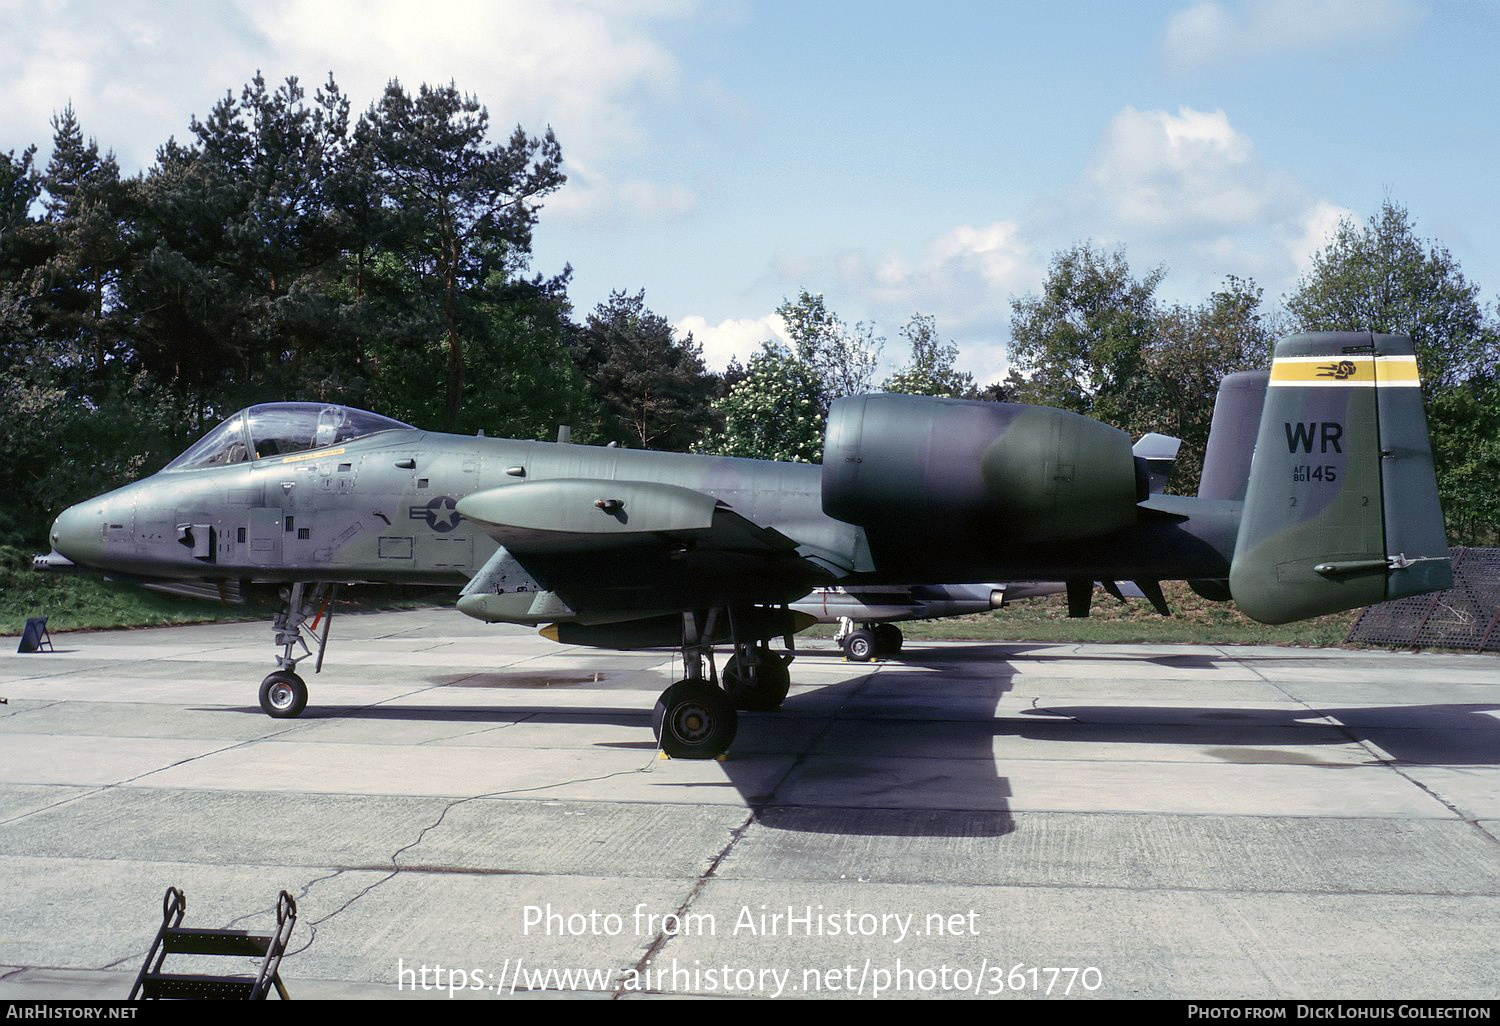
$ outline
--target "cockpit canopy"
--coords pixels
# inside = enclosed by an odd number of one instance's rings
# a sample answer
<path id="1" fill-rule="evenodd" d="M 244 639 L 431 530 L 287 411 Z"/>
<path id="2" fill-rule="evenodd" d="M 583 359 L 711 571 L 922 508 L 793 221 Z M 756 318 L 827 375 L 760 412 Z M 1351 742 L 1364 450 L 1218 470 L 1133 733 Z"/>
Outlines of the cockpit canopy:
<path id="1" fill-rule="evenodd" d="M 343 406 L 308 402 L 288 402 L 256 405 L 232 415 L 162 469 L 169 471 L 224 466 L 331 446 L 384 431 L 398 429 L 412 430 L 410 425 L 376 414 Z"/>

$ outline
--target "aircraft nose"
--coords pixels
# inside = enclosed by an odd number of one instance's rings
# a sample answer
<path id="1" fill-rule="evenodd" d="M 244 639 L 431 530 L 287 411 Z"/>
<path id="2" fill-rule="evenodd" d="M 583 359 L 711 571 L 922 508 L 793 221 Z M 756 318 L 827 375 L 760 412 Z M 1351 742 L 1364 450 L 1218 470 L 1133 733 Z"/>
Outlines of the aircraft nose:
<path id="1" fill-rule="evenodd" d="M 98 556 L 102 520 L 100 510 L 87 508 L 93 504 L 86 503 L 69 507 L 56 518 L 50 532 L 50 540 L 54 550 L 76 563 L 87 565 L 92 564 Z"/>

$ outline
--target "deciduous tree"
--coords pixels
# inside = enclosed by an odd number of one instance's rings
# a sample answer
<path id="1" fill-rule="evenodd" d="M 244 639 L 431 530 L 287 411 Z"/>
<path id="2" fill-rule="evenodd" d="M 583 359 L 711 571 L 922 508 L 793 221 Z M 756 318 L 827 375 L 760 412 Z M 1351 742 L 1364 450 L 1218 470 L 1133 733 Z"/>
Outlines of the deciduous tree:
<path id="1" fill-rule="evenodd" d="M 1498 352 L 1494 327 L 1487 322 L 1479 299 L 1479 286 L 1466 280 L 1456 259 L 1438 241 L 1418 238 L 1413 221 L 1406 208 L 1388 198 L 1364 225 L 1342 219 L 1329 244 L 1314 256 L 1312 265 L 1285 302 L 1296 331 L 1364 331 L 1405 334 L 1413 338 L 1424 386 L 1437 393 L 1495 365 Z"/>
<path id="2" fill-rule="evenodd" d="M 784 347 L 768 340 L 750 361 L 745 376 L 714 406 L 725 422 L 723 430 L 712 435 L 699 450 L 722 455 L 794 462 L 817 462 L 821 459 L 825 416 L 820 403 L 825 388 L 814 368 Z"/>
<path id="3" fill-rule="evenodd" d="M 1167 272 L 1159 266 L 1138 280 L 1131 272 L 1122 247 L 1105 253 L 1084 242 L 1054 255 L 1040 293 L 1013 300 L 1010 352 L 1013 368 L 1007 382 L 1019 400 L 1085 413 L 1121 427 L 1134 423 L 1149 400 L 1149 390 L 1142 370 L 1157 331 L 1154 291 Z"/>
<path id="4" fill-rule="evenodd" d="M 803 289 L 796 300 L 785 300 L 776 312 L 783 319 L 792 340 L 791 354 L 810 368 L 821 383 L 820 412 L 826 416 L 828 405 L 837 398 L 871 391 L 884 339 L 876 335 L 871 325 L 859 321 L 851 328 L 828 308 L 822 294 L 812 294 Z"/>
<path id="5" fill-rule="evenodd" d="M 935 316 L 915 314 L 899 333 L 910 343 L 911 361 L 881 385 L 883 391 L 896 393 L 956 398 L 977 398 L 978 394 L 971 374 L 957 371 L 955 365 L 959 350 L 954 342 L 943 343 L 937 331 Z"/>

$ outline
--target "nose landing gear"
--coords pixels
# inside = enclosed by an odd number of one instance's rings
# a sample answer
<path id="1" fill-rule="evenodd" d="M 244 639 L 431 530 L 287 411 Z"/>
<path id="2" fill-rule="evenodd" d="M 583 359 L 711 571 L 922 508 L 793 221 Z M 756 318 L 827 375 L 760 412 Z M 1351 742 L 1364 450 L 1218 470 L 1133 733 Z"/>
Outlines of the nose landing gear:
<path id="1" fill-rule="evenodd" d="M 259 700 L 262 711 L 274 718 L 295 718 L 304 711 L 308 698 L 308 689 L 303 679 L 295 671 L 297 663 L 316 654 L 314 672 L 320 672 L 331 626 L 332 602 L 337 585 L 317 583 L 310 586 L 298 581 L 292 584 L 273 623 L 276 644 L 283 647 L 276 659 L 279 668 L 266 676 L 260 685 Z M 301 648 L 300 655 L 293 651 Z"/>

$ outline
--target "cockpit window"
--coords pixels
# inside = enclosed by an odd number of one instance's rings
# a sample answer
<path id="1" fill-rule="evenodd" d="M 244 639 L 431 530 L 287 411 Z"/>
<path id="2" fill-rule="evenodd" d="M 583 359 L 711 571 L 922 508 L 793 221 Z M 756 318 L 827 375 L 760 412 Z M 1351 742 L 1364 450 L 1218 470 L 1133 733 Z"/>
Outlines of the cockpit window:
<path id="1" fill-rule="evenodd" d="M 189 469 L 222 466 L 246 461 L 249 457 L 244 430 L 244 415 L 241 411 L 219 425 L 166 466 L 165 470 Z"/>
<path id="2" fill-rule="evenodd" d="M 291 454 L 335 445 L 386 430 L 411 429 L 409 425 L 376 414 L 341 406 L 313 403 L 276 403 L 255 406 L 233 415 L 163 469 L 174 470 L 219 466 Z"/>

